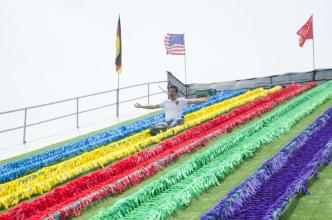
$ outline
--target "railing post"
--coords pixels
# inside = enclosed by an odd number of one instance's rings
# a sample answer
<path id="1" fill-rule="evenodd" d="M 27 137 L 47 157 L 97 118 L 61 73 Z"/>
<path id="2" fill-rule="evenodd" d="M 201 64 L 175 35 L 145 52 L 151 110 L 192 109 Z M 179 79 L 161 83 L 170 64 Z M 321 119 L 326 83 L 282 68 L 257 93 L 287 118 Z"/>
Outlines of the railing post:
<path id="1" fill-rule="evenodd" d="M 189 87 L 186 83 L 185 85 L 185 98 L 188 98 L 189 94 L 188 95 L 189 91 Z"/>
<path id="2" fill-rule="evenodd" d="M 26 131 L 27 117 L 27 108 L 25 108 L 24 113 L 24 121 L 23 136 L 23 144 L 26 144 Z"/>
<path id="3" fill-rule="evenodd" d="M 119 117 L 119 88 L 115 91 L 117 92 L 116 99 L 116 117 Z"/>
<path id="4" fill-rule="evenodd" d="M 79 126 L 79 98 L 76 98 L 76 127 L 78 130 Z"/>
<path id="5" fill-rule="evenodd" d="M 148 106 L 150 103 L 150 83 L 148 83 L 147 85 L 148 87 L 148 91 L 147 98 Z"/>
<path id="6" fill-rule="evenodd" d="M 317 71 L 315 70 L 313 70 L 313 81 L 316 81 L 316 75 Z"/>

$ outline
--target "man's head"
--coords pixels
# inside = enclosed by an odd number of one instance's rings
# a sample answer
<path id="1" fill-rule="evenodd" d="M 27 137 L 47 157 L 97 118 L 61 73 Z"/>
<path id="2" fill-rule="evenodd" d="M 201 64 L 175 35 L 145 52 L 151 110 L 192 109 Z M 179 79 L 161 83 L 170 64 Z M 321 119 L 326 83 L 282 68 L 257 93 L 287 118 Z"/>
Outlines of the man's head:
<path id="1" fill-rule="evenodd" d="M 172 84 L 169 88 L 169 97 L 172 99 L 176 99 L 176 98 L 178 94 L 178 90 L 177 86 L 173 85 Z"/>

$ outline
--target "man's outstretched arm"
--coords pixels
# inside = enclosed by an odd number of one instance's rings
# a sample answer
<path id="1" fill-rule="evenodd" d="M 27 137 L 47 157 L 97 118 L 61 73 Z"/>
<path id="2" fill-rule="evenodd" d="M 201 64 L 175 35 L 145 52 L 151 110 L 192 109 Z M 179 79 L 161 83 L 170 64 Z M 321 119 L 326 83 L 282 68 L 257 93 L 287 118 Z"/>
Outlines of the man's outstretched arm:
<path id="1" fill-rule="evenodd" d="M 137 108 L 150 109 L 157 109 L 162 107 L 158 104 L 156 105 L 141 105 L 140 103 L 136 103 L 133 105 Z"/>
<path id="2" fill-rule="evenodd" d="M 189 99 L 188 100 L 188 104 L 196 104 L 208 101 L 210 98 L 209 97 L 205 97 L 203 98 Z"/>

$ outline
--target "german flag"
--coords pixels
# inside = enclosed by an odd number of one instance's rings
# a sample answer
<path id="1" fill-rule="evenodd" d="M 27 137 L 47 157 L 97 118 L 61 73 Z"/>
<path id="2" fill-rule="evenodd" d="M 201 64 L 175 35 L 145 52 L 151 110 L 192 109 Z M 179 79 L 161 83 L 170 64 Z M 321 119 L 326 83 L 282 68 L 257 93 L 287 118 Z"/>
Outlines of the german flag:
<path id="1" fill-rule="evenodd" d="M 122 51 L 121 34 L 121 26 L 120 17 L 119 15 L 117 28 L 116 43 L 116 57 L 115 61 L 116 69 L 117 74 L 120 74 L 122 71 Z"/>

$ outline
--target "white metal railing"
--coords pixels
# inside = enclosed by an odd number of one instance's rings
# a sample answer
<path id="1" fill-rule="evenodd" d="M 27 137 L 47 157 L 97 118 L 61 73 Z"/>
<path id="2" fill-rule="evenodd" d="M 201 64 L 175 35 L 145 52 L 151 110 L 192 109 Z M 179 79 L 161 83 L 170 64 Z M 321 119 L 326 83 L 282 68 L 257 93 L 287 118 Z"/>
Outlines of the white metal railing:
<path id="1" fill-rule="evenodd" d="M 168 92 L 162 88 L 163 87 L 158 86 L 161 92 L 157 92 L 153 93 L 150 92 L 150 86 L 154 84 L 161 84 L 168 83 L 168 81 L 157 81 L 145 83 L 124 87 L 117 89 L 109 90 L 91 94 L 57 101 L 44 104 L 26 107 L 12 110 L 3 112 L 0 112 L 0 115 L 7 115 L 16 112 L 24 112 L 24 116 L 23 125 L 9 128 L 0 131 L 0 134 L 20 129 L 23 129 L 23 143 L 26 144 L 26 136 L 27 128 L 30 127 L 49 122 L 69 117 L 76 115 L 76 128 L 79 128 L 79 118 L 80 114 L 82 114 L 104 108 L 112 106 L 116 106 L 116 117 L 119 117 L 119 106 L 124 103 L 131 102 L 139 99 L 146 98 L 149 105 L 150 101 L 150 97 Z M 76 108 L 75 112 L 69 114 L 65 114 L 57 117 L 50 118 L 36 122 L 27 124 L 28 113 L 30 109 L 35 109 L 67 102 L 71 102 L 75 101 Z M 116 102 L 103 105 L 95 107 L 80 111 L 80 100 L 86 98 L 108 93 L 112 93 L 114 92 L 116 96 Z M 120 90 L 125 90 L 137 87 L 146 87 L 147 91 L 147 95 L 132 98 L 121 101 L 119 101 Z"/>

